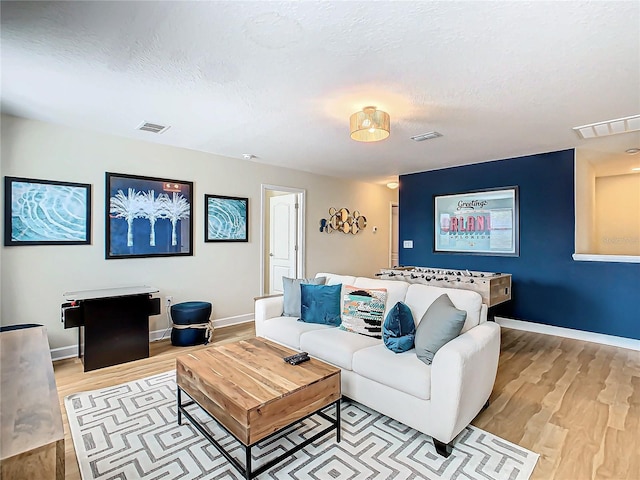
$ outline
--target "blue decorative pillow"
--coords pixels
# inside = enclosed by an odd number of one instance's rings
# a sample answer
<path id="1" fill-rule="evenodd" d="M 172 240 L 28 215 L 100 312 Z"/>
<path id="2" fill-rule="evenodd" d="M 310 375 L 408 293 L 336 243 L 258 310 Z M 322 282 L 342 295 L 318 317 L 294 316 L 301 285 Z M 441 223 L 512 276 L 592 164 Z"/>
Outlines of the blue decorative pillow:
<path id="1" fill-rule="evenodd" d="M 301 317 L 299 321 L 310 323 L 315 323 L 335 326 L 339 326 L 341 322 L 340 307 L 341 284 L 333 285 L 321 285 L 301 284 Z"/>
<path id="2" fill-rule="evenodd" d="M 403 302 L 397 302 L 387 315 L 383 325 L 382 334 L 383 340 L 387 348 L 396 353 L 406 352 L 414 347 L 415 334 L 416 330 L 412 313 L 409 307 Z"/>

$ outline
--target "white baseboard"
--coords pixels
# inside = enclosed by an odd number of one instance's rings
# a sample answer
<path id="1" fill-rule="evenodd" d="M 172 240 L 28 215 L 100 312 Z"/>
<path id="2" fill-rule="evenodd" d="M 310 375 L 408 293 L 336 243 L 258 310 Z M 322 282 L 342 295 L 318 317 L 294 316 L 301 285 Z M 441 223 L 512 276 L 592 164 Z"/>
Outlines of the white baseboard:
<path id="1" fill-rule="evenodd" d="M 68 358 L 77 357 L 78 355 L 78 345 L 73 345 L 71 346 L 61 347 L 50 350 L 52 361 L 60 360 Z"/>
<path id="2" fill-rule="evenodd" d="M 214 327 L 222 327 L 245 323 L 254 321 L 254 313 L 249 313 L 251 314 L 246 314 L 229 317 L 214 320 Z"/>
<path id="3" fill-rule="evenodd" d="M 495 319 L 496 323 L 507 328 L 557 336 L 585 341 L 614 346 L 633 350 L 640 351 L 640 340 L 590 332 L 524 321 L 505 318 L 496 316 Z"/>
<path id="4" fill-rule="evenodd" d="M 217 319 L 214 319 L 214 328 L 224 327 L 244 323 L 251 322 L 255 319 L 252 313 Z M 72 345 L 49 350 L 51 353 L 52 361 L 55 361 L 78 356 L 78 345 Z M 165 338 L 169 338 L 170 334 L 170 329 L 165 328 L 158 330 L 150 331 L 149 336 L 150 343 Z"/>
<path id="5" fill-rule="evenodd" d="M 150 331 L 149 336 L 149 341 L 150 343 L 168 338 L 170 338 L 171 332 L 171 328 L 163 328 L 163 329 L 152 331 Z"/>

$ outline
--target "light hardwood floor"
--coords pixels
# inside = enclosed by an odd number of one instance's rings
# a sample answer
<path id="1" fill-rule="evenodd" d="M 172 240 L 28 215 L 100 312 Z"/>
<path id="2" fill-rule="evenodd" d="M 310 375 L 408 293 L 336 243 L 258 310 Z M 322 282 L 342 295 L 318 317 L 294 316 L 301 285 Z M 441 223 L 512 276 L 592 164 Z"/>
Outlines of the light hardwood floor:
<path id="1" fill-rule="evenodd" d="M 640 480 L 640 352 L 534 333 L 503 329 L 499 371 L 489 407 L 473 421 L 474 425 L 541 454 L 531 479 L 580 480 L 599 479 Z M 204 347 L 174 347 L 167 340 L 151 344 L 151 358 L 85 373 L 79 360 L 72 359 L 55 362 L 54 367 L 65 427 L 66 478 L 75 480 L 80 478 L 63 402 L 64 397 L 72 393 L 106 387 L 156 374 L 175 368 L 175 357 Z M 214 345 L 254 337 L 253 323 L 216 329 Z"/>
<path id="2" fill-rule="evenodd" d="M 498 376 L 490 399 L 492 404 L 474 420 L 473 424 L 541 455 L 532 479 L 584 480 L 595 479 L 640 480 L 640 352 L 592 343 L 521 331 L 503 329 Z"/>

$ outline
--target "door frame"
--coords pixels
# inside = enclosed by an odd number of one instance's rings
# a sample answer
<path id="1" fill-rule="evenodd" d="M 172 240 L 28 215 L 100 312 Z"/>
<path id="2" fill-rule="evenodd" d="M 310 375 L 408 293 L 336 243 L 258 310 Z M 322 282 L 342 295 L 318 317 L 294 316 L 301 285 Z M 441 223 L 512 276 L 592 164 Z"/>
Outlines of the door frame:
<path id="1" fill-rule="evenodd" d="M 389 258 L 389 269 L 394 267 L 392 259 L 393 241 L 393 209 L 394 207 L 398 208 L 398 262 L 399 260 L 400 245 L 399 226 L 399 202 L 395 201 L 391 201 L 389 205 Z"/>
<path id="2" fill-rule="evenodd" d="M 265 236 L 269 234 L 269 225 L 266 225 L 265 210 L 268 206 L 267 191 L 276 191 L 294 193 L 298 195 L 297 223 L 297 240 L 296 278 L 304 278 L 305 270 L 305 202 L 306 190 L 298 188 L 267 184 L 261 184 L 261 211 L 260 234 L 260 295 L 266 295 L 265 288 L 265 266 L 267 259 L 265 255 Z"/>

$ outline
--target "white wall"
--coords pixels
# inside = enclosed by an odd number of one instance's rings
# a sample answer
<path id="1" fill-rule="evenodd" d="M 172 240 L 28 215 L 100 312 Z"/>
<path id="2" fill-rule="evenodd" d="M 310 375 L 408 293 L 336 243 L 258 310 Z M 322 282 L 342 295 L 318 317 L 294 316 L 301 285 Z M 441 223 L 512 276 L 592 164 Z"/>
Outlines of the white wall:
<path id="1" fill-rule="evenodd" d="M 252 313 L 254 297 L 260 294 L 260 196 L 262 183 L 306 189 L 306 275 L 311 276 L 322 270 L 370 277 L 389 262 L 389 201 L 397 201 L 397 192 L 382 186 L 339 179 L 182 149 L 111 136 L 3 115 L 1 129 L 1 175 L 87 183 L 92 184 L 92 244 L 76 246 L 3 246 L 0 255 L 1 276 L 0 321 L 3 325 L 19 323 L 43 323 L 47 328 L 52 349 L 76 344 L 76 329 L 64 330 L 60 321 L 60 306 L 63 292 L 125 285 L 150 285 L 159 288 L 161 296 L 173 295 L 174 303 L 191 300 L 211 301 L 213 305 L 213 317 L 217 319 Z M 194 181 L 194 256 L 105 260 L 105 175 L 106 171 L 190 181 Z M 249 243 L 204 243 L 204 193 L 249 197 Z M 368 219 L 368 227 L 357 235 L 320 233 L 316 227 L 332 205 L 360 210 Z M 164 328 L 167 322 L 163 316 L 151 317 L 151 331 Z M 375 235 L 371 226 L 379 227 Z"/>
<path id="2" fill-rule="evenodd" d="M 596 253 L 606 255 L 623 255 L 640 256 L 640 174 L 627 174 L 602 177 L 596 178 L 595 186 L 596 196 Z"/>
<path id="3" fill-rule="evenodd" d="M 593 253 L 596 251 L 595 230 L 595 186 L 596 176 L 594 166 L 587 160 L 578 158 L 578 153 L 577 151 L 575 163 L 575 213 L 576 217 L 575 224 L 575 253 Z"/>

